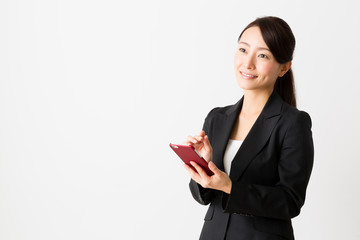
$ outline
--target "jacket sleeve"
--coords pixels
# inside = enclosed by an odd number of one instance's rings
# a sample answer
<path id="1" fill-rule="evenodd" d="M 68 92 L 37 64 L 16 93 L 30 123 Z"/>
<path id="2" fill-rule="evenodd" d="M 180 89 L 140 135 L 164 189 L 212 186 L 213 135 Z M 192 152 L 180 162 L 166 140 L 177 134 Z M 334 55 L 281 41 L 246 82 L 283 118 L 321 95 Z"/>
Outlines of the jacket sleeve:
<path id="1" fill-rule="evenodd" d="M 213 189 L 205 188 L 204 188 L 193 180 L 191 178 L 189 185 L 190 190 L 193 197 L 197 202 L 203 205 L 206 205 L 210 203 L 212 199 L 214 191 Z M 211 116 L 214 111 L 216 108 L 212 110 L 211 110 L 205 119 L 202 131 L 203 129 L 208 136 L 211 144 L 211 136 L 209 131 L 211 122 Z"/>
<path id="2" fill-rule="evenodd" d="M 311 120 L 309 115 L 305 112 L 298 111 L 285 133 L 281 148 L 280 158 L 278 164 L 279 181 L 273 186 L 268 186 L 253 184 L 249 184 L 238 182 L 233 182 L 230 194 L 223 193 L 222 205 L 225 212 L 231 213 L 235 213 L 265 217 L 281 219 L 289 219 L 298 215 L 304 203 L 305 199 L 306 190 L 312 169 L 314 152 L 311 128 Z"/>

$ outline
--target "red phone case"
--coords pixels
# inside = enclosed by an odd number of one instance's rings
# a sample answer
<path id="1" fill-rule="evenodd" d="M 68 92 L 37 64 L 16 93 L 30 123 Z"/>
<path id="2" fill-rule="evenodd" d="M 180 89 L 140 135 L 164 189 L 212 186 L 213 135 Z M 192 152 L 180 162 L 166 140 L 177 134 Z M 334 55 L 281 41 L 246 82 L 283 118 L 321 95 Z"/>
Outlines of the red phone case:
<path id="1" fill-rule="evenodd" d="M 202 158 L 196 151 L 193 146 L 189 145 L 185 145 L 171 144 L 170 142 L 170 146 L 173 150 L 182 160 L 185 163 L 191 167 L 196 171 L 196 170 L 190 163 L 190 161 L 193 161 L 200 165 L 206 172 L 209 176 L 213 175 L 213 172 L 208 168 L 208 164 L 205 159 Z"/>

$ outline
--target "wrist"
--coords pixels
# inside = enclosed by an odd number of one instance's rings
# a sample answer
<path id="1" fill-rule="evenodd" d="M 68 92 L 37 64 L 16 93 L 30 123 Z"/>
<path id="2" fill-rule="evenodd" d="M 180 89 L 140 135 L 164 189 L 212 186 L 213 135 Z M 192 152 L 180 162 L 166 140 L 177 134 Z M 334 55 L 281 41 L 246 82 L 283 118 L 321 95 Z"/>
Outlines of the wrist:
<path id="1" fill-rule="evenodd" d="M 230 179 L 229 178 L 229 182 L 225 187 L 224 192 L 228 194 L 230 194 L 231 193 L 232 183 Z"/>

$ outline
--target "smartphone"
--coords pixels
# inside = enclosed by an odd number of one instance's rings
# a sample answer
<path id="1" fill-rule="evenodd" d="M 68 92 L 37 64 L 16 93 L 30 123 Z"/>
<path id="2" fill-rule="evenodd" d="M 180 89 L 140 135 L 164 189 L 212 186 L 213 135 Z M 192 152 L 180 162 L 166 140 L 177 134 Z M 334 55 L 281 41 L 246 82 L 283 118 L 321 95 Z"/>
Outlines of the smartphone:
<path id="1" fill-rule="evenodd" d="M 213 172 L 208 168 L 208 164 L 205 159 L 201 157 L 201 156 L 192 145 L 187 145 L 171 144 L 170 142 L 170 146 L 177 155 L 181 158 L 184 163 L 191 167 L 196 171 L 196 169 L 190 164 L 190 160 L 195 162 L 203 168 L 207 174 L 207 175 L 212 176 Z"/>

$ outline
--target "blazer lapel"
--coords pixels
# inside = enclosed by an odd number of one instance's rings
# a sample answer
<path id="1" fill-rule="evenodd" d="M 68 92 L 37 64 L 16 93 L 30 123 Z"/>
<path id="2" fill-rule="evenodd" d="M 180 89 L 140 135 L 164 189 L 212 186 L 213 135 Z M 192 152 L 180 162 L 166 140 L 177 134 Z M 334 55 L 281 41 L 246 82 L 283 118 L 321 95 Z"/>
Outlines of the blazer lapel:
<path id="1" fill-rule="evenodd" d="M 249 164 L 260 151 L 268 140 L 271 134 L 273 129 L 281 116 L 280 114 L 283 102 L 279 95 L 274 91 L 273 91 L 257 120 L 255 122 L 248 134 L 244 140 L 240 148 L 235 156 L 231 166 L 230 175 L 231 180 L 236 181 L 238 180 L 246 169 Z"/>
<path id="2" fill-rule="evenodd" d="M 216 139 L 211 143 L 213 146 L 213 161 L 220 170 L 224 171 L 223 159 L 226 147 L 232 131 L 234 124 L 235 124 L 242 107 L 243 102 L 243 98 L 241 98 L 236 104 L 232 106 L 218 119 L 216 120 L 218 121 L 216 125 L 215 132 Z"/>

